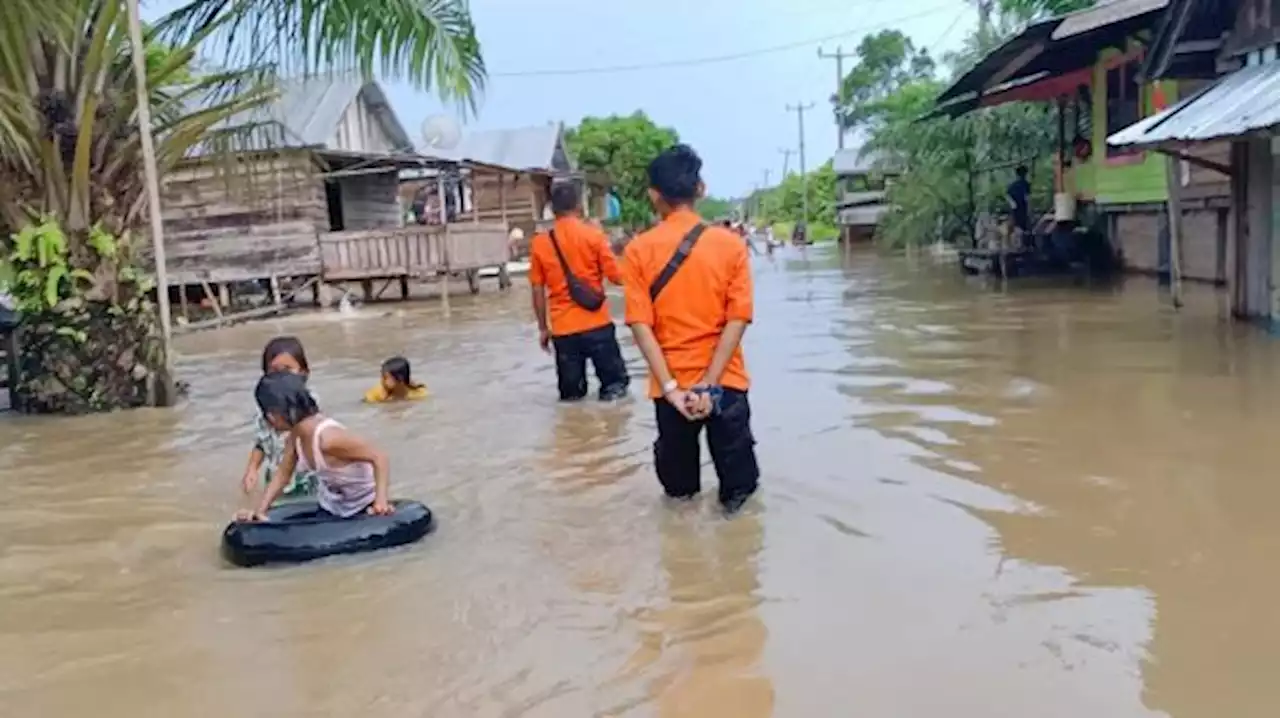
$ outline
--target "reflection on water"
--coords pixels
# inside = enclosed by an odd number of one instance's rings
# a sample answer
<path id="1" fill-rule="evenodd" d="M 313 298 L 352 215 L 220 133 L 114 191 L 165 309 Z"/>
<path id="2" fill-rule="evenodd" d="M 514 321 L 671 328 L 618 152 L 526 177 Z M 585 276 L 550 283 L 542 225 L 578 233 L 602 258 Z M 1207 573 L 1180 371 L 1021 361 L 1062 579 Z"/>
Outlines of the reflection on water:
<path id="1" fill-rule="evenodd" d="M 1280 414 L 1276 345 L 1250 330 L 1220 323 L 1218 298 L 1204 291 L 1175 315 L 1144 280 L 1118 288 L 1017 287 L 999 292 L 967 283 L 949 267 L 790 248 L 756 261 L 758 312 L 747 340 L 763 481 L 760 500 L 733 522 L 719 518 L 712 500 L 667 507 L 651 471 L 652 405 L 640 396 L 614 405 L 557 405 L 551 362 L 537 347 L 523 292 L 454 297 L 449 313 L 436 301 L 296 317 L 182 338 L 181 373 L 194 385 L 191 401 L 176 410 L 71 419 L 0 418 L 7 499 L 0 513 L 0 713 L 18 716 L 584 716 L 927 716 L 988 717 L 1171 716 L 1197 718 L 1272 716 L 1280 694 L 1268 675 L 1280 629 L 1270 602 L 1280 531 L 1269 438 Z M 424 499 L 436 510 L 441 529 L 417 547 L 296 567 L 249 571 L 225 568 L 215 545 L 247 454 L 260 347 L 280 331 L 303 337 L 325 411 L 379 440 L 392 456 L 394 494 Z M 429 401 L 391 407 L 359 404 L 384 358 L 406 354 L 434 393 Z M 623 346 L 634 374 L 644 373 L 637 351 Z"/>

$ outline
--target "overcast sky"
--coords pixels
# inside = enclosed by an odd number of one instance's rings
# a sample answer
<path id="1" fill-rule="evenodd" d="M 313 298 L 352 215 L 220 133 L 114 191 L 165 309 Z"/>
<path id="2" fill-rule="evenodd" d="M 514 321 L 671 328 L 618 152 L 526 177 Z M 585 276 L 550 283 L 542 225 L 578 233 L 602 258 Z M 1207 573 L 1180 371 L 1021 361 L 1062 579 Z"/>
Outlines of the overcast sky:
<path id="1" fill-rule="evenodd" d="M 570 125 L 589 115 L 628 114 L 640 108 L 658 122 L 672 127 L 703 156 L 709 192 L 722 196 L 742 196 L 763 180 L 764 169 L 771 169 L 770 183 L 777 182 L 783 161 L 779 147 L 797 147 L 797 118 L 784 105 L 814 102 L 813 112 L 806 114 L 807 161 L 810 169 L 830 158 L 837 144 L 828 99 L 835 85 L 835 61 L 816 58 L 819 43 L 832 52 L 839 43 L 851 51 L 862 34 L 897 27 L 937 55 L 956 48 L 977 22 L 972 6 L 962 0 L 712 0 L 655 4 L 633 0 L 470 0 L 490 76 L 478 117 L 467 120 L 466 129 L 497 129 L 532 125 L 561 120 Z M 399 116 L 416 140 L 424 118 L 444 110 L 435 98 L 398 83 L 384 83 Z M 741 54 L 786 45 L 799 47 L 725 61 L 616 73 L 567 76 L 507 76 L 503 73 L 641 65 Z M 169 0 L 148 3 L 143 13 L 152 17 L 177 3 Z M 823 43 L 806 40 L 841 35 Z"/>

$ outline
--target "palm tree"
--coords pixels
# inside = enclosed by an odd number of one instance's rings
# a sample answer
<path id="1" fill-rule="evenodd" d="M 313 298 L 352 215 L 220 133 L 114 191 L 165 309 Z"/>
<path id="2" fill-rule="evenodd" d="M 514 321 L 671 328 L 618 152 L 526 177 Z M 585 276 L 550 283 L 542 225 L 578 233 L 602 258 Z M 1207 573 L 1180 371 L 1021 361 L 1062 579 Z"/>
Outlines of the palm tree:
<path id="1" fill-rule="evenodd" d="M 0 287 L 13 295 L 24 318 L 24 355 L 18 383 L 25 409 L 36 411 L 82 411 L 148 404 L 154 374 L 164 365 L 150 293 L 155 288 L 135 257 L 129 235 L 144 229 L 145 186 L 137 118 L 138 103 L 126 15 L 121 0 L 2 0 L 6 10 L 0 16 Z M 258 129 L 225 121 L 273 99 L 277 76 L 338 69 L 403 78 L 471 107 L 483 85 L 484 68 L 465 0 L 192 0 L 148 28 L 145 66 L 157 167 L 161 176 L 198 146 L 229 153 Z M 227 68 L 195 72 L 197 56 L 202 67 Z"/>

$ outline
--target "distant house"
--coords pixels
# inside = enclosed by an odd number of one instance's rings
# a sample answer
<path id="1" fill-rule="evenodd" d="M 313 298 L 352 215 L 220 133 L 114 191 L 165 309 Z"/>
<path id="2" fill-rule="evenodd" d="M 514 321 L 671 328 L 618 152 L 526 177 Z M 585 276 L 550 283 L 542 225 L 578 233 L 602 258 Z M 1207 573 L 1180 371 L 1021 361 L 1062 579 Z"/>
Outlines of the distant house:
<path id="1" fill-rule="evenodd" d="M 1167 213 L 1170 192 L 1176 192 L 1186 208 L 1195 239 L 1188 247 L 1183 276 L 1213 282 L 1225 281 L 1226 216 L 1230 202 L 1228 179 L 1212 167 L 1224 164 L 1229 150 L 1225 143 L 1205 144 L 1189 155 L 1174 178 L 1168 175 L 1163 155 L 1141 149 L 1108 145 L 1106 136 L 1160 111 L 1198 88 L 1199 83 L 1142 77 L 1141 69 L 1156 27 L 1162 20 L 1171 0 L 1113 0 L 1079 12 L 1037 21 L 987 55 L 939 96 L 936 114 L 956 117 L 973 110 L 1013 102 L 1041 102 L 1056 107 L 1053 130 L 1057 137 L 1054 184 L 1056 221 L 1069 223 L 1098 212 L 1113 247 L 1131 271 L 1168 274 L 1171 257 Z"/>
<path id="2" fill-rule="evenodd" d="M 430 149 L 429 153 L 447 159 L 515 169 L 511 174 L 478 176 L 464 182 L 458 202 L 459 211 L 469 212 L 474 206 L 482 220 L 507 222 L 511 227 L 519 227 L 527 240 L 539 226 L 551 220 L 549 194 L 552 181 L 576 181 L 582 186 L 585 212 L 590 217 L 605 217 L 607 209 L 608 178 L 579 172 L 565 147 L 562 124 L 556 123 L 513 129 L 483 130 L 465 133 L 458 147 L 451 149 Z M 422 200 L 434 183 L 425 173 L 405 172 L 402 177 L 401 197 L 406 201 Z"/>
<path id="3" fill-rule="evenodd" d="M 886 165 L 878 155 L 872 154 L 863 155 L 861 149 L 844 149 L 837 152 L 833 158 L 833 169 L 837 177 L 837 223 L 840 229 L 840 241 L 853 243 L 873 239 L 881 218 L 889 207 L 885 202 L 887 187 L 897 173 L 887 169 Z"/>
<path id="4" fill-rule="evenodd" d="M 1158 153 L 1180 164 L 1203 164 L 1207 148 L 1222 148 L 1212 170 L 1229 188 L 1230 208 L 1221 215 L 1216 234 L 1224 238 L 1219 251 L 1235 315 L 1268 321 L 1272 327 L 1280 326 L 1280 267 L 1277 237 L 1280 230 L 1280 119 L 1280 0 L 1170 0 L 1156 27 L 1142 72 L 1148 78 L 1199 85 L 1197 90 L 1170 107 L 1123 128 L 1114 128 L 1107 142 L 1111 151 Z M 1184 254 L 1194 257 L 1201 232 L 1194 224 L 1193 207 L 1184 202 L 1170 211 L 1181 220 L 1180 243 Z"/>
<path id="5" fill-rule="evenodd" d="M 372 279 L 401 279 L 401 295 L 408 296 L 407 278 L 430 275 L 443 269 L 469 271 L 506 261 L 505 228 L 471 225 L 464 229 L 402 232 L 404 214 L 399 200 L 399 174 L 410 167 L 456 168 L 459 162 L 420 155 L 377 82 L 347 77 L 320 77 L 283 83 L 276 101 L 229 119 L 221 129 L 246 135 L 231 161 L 201 145 L 164 178 L 162 203 L 169 284 L 178 286 L 199 285 L 211 296 L 216 284 L 218 305 L 229 303 L 228 283 L 258 280 L 294 280 L 308 282 L 361 280 L 368 296 Z M 179 292 L 185 310 L 186 290 Z"/>
<path id="6" fill-rule="evenodd" d="M 230 169 L 198 150 L 164 178 L 163 207 L 169 283 L 181 285 L 320 275 L 321 255 L 316 233 L 401 226 L 397 193 L 399 168 L 418 164 L 411 141 L 377 83 L 343 78 L 319 78 L 283 84 L 279 98 L 267 106 L 231 119 L 227 127 L 256 126 L 273 137 L 247 146 Z"/>

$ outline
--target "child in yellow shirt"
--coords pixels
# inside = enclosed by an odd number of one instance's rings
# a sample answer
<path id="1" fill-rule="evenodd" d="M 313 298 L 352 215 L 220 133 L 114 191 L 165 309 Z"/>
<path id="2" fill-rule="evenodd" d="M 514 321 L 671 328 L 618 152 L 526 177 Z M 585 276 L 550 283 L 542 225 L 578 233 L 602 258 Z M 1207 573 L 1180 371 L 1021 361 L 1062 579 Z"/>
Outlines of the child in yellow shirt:
<path id="1" fill-rule="evenodd" d="M 422 399 L 430 395 L 425 385 L 414 382 L 411 378 L 411 369 L 409 361 L 405 357 L 396 356 L 385 361 L 381 368 L 381 379 L 378 385 L 368 390 L 363 397 L 366 403 L 379 403 L 391 401 Z"/>

